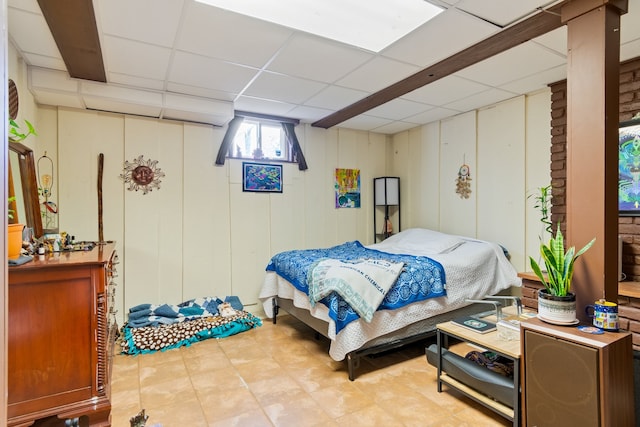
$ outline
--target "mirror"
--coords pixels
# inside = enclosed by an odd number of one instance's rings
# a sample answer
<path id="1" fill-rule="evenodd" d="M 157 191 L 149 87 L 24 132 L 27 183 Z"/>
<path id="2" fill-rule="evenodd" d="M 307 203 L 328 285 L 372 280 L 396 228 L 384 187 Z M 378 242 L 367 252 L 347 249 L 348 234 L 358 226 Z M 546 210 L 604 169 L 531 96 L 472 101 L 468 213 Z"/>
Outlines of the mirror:
<path id="1" fill-rule="evenodd" d="M 9 204 L 9 209 L 14 209 L 14 219 L 9 219 L 9 223 L 22 223 L 33 229 L 34 237 L 41 237 L 43 233 L 42 221 L 41 217 L 36 174 L 34 156 L 32 150 L 23 144 L 9 141 L 9 174 L 8 185 L 9 197 L 15 196 L 15 201 Z"/>

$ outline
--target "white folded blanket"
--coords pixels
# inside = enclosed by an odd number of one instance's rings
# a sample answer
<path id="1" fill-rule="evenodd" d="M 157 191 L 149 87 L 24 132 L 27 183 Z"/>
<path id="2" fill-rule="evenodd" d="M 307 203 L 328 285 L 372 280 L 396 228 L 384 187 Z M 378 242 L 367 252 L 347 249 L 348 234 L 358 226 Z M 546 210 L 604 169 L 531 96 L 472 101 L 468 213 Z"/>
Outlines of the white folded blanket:
<path id="1" fill-rule="evenodd" d="M 335 291 L 349 304 L 357 314 L 366 321 L 370 322 L 374 313 L 382 302 L 386 294 L 396 281 L 404 266 L 403 262 L 392 262 L 384 260 L 369 259 L 351 262 L 345 262 L 334 259 L 324 259 L 313 264 L 308 273 L 309 293 L 309 299 L 312 307 L 318 301 Z"/>

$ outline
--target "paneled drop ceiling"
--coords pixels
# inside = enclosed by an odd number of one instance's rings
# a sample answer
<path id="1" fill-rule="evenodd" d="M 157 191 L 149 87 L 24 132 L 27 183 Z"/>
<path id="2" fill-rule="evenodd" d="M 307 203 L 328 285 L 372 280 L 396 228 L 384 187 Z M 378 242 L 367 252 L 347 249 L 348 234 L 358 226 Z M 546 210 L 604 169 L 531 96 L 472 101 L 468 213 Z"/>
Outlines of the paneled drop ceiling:
<path id="1" fill-rule="evenodd" d="M 223 125 L 233 117 L 233 109 L 299 119 L 303 122 L 314 123 L 496 34 L 558 3 L 540 0 L 436 0 L 432 2 L 445 8 L 444 12 L 379 53 L 375 53 L 189 0 L 92 0 L 107 83 L 70 78 L 63 59 L 36 0 L 8 0 L 8 25 L 10 40 L 27 63 L 31 89 L 39 103 L 119 112 Z M 566 27 L 561 27 L 490 58 L 481 61 L 342 122 L 338 126 L 391 134 L 544 88 L 547 84 L 566 78 Z M 629 0 L 629 12 L 621 17 L 621 62 L 640 55 L 640 0 Z"/>

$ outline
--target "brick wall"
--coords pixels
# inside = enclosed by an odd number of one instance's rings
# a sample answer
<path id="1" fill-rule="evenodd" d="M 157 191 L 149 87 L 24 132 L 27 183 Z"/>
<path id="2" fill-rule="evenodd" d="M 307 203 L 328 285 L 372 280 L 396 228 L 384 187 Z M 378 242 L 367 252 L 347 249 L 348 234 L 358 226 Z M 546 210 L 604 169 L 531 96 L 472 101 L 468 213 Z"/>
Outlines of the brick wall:
<path id="1" fill-rule="evenodd" d="M 551 165 L 552 207 L 552 224 L 560 223 L 562 231 L 566 234 L 566 124 L 567 120 L 566 109 L 567 105 L 566 90 L 566 81 L 551 84 Z M 634 115 L 640 112 L 640 57 L 620 64 L 620 121 L 630 120 Z M 627 275 L 627 280 L 640 281 L 640 217 L 619 217 L 619 232 L 623 237 L 623 272 Z"/>
<path id="2" fill-rule="evenodd" d="M 567 104 L 566 91 L 566 81 L 551 84 L 551 153 L 552 217 L 552 224 L 560 222 L 562 231 L 566 234 L 566 108 Z M 619 122 L 629 120 L 636 114 L 640 112 L 640 58 L 637 58 L 620 64 L 620 107 Z M 638 217 L 619 217 L 619 234 L 623 236 L 623 270 L 627 280 L 640 282 L 640 216 Z M 631 297 L 621 296 L 618 301 L 619 305 L 620 327 L 633 333 L 633 350 L 640 350 L 640 299 Z"/>

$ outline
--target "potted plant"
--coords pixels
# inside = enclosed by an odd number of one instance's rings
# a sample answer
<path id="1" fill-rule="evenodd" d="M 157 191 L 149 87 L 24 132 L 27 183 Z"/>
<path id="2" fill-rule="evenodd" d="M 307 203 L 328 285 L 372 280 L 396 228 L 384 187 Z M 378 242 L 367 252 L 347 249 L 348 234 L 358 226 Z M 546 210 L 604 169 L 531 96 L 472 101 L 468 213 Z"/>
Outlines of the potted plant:
<path id="1" fill-rule="evenodd" d="M 565 251 L 564 240 L 559 223 L 555 237 L 551 237 L 548 244 L 540 243 L 540 253 L 547 270 L 545 275 L 536 261 L 530 256 L 530 265 L 536 275 L 544 286 L 538 293 L 538 316 L 543 320 L 558 324 L 572 324 L 577 322 L 576 311 L 575 294 L 570 291 L 575 261 L 594 244 L 595 238 L 577 252 L 573 246 Z"/>

